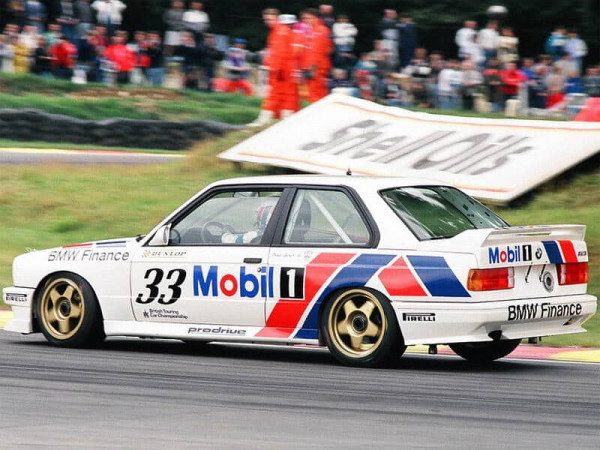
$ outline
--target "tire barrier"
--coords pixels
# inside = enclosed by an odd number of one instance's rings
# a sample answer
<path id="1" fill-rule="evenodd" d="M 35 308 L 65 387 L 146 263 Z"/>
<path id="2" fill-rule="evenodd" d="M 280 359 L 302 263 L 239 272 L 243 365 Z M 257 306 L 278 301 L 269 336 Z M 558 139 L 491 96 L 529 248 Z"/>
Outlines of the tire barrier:
<path id="1" fill-rule="evenodd" d="M 36 141 L 122 147 L 180 150 L 190 147 L 194 142 L 219 136 L 230 131 L 236 130 L 241 127 L 213 121 L 175 122 L 168 121 L 123 119 L 119 118 L 98 121 L 77 119 L 69 116 L 48 113 L 34 109 L 0 109 L 0 138 L 21 141 Z"/>

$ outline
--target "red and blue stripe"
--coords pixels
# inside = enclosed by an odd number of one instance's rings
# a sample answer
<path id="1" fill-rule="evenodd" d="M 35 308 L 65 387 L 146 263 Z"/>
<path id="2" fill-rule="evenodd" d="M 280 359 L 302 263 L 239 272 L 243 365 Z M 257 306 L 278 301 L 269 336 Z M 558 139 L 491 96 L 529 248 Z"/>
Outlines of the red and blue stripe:
<path id="1" fill-rule="evenodd" d="M 419 277 L 431 295 L 435 297 L 471 297 L 462 284 L 458 279 L 443 257 L 439 256 L 420 256 L 414 255 L 407 257 Z"/>
<path id="2" fill-rule="evenodd" d="M 578 262 L 578 258 L 572 241 L 564 240 L 552 241 L 554 240 L 541 241 L 546 251 L 550 264 L 557 264 Z"/>
<path id="3" fill-rule="evenodd" d="M 391 262 L 396 255 L 367 254 L 361 254 L 352 261 L 349 265 L 342 268 L 331 281 L 327 287 L 322 291 L 317 300 L 313 305 L 299 331 L 296 333 L 295 338 L 304 339 L 318 339 L 319 317 L 319 310 L 322 303 L 330 294 L 337 290 L 365 286 L 377 271 Z"/>
<path id="4" fill-rule="evenodd" d="M 258 333 L 256 337 L 288 338 L 292 336 L 299 339 L 317 339 L 319 332 L 319 311 L 322 304 L 336 290 L 364 287 L 379 272 L 379 278 L 389 295 L 396 296 L 424 297 L 429 296 L 440 297 L 471 297 L 442 257 L 434 256 L 417 256 L 397 257 L 399 255 L 339 253 L 321 253 L 306 266 L 304 300 L 280 299 L 271 312 L 266 322 L 266 326 Z M 406 259 L 410 262 L 415 274 L 411 271 Z"/>

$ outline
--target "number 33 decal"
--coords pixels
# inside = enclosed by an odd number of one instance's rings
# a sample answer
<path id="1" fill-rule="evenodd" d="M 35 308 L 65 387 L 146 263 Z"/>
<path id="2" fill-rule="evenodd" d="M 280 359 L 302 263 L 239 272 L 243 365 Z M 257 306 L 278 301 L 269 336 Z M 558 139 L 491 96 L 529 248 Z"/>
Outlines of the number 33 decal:
<path id="1" fill-rule="evenodd" d="M 145 298 L 145 293 L 138 293 L 136 300 L 137 303 L 146 304 L 151 303 L 158 298 L 157 302 L 160 304 L 167 305 L 174 303 L 180 298 L 182 293 L 181 288 L 182 283 L 185 281 L 186 273 L 183 269 L 175 269 L 171 270 L 167 273 L 166 280 L 173 282 L 168 287 L 171 292 L 171 297 L 167 300 L 165 299 L 166 295 L 160 292 L 159 284 L 160 284 L 164 277 L 164 270 L 157 268 L 151 268 L 146 271 L 144 278 L 150 282 L 146 286 L 150 294 Z"/>

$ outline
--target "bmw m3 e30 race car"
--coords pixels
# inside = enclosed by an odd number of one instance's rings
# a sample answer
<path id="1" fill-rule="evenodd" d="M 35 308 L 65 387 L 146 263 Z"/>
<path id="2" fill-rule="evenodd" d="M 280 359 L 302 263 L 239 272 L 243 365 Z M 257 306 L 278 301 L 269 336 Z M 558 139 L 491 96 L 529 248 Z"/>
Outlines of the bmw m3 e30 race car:
<path id="1" fill-rule="evenodd" d="M 162 221 L 144 237 L 85 243 L 23 254 L 13 261 L 14 286 L 3 289 L 4 300 L 15 313 L 5 330 L 22 333 L 42 332 L 48 341 L 59 346 L 93 345 L 108 336 L 129 336 L 179 339 L 185 341 L 223 341 L 292 344 L 299 343 L 325 345 L 341 363 L 371 367 L 402 355 L 406 346 L 418 344 L 448 344 L 461 357 L 480 362 L 501 358 L 515 349 L 523 338 L 583 332 L 582 324 L 596 312 L 596 298 L 587 294 L 588 258 L 582 225 L 512 227 L 486 207 L 457 189 L 414 180 L 368 177 L 278 176 L 225 180 L 210 185 Z"/>

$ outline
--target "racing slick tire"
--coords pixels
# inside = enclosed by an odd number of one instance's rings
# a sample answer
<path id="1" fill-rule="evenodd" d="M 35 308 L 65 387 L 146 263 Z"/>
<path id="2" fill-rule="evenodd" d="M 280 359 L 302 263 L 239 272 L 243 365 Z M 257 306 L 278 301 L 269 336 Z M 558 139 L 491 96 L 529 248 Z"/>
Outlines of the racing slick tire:
<path id="1" fill-rule="evenodd" d="M 404 353 L 405 348 L 395 313 L 389 301 L 384 296 L 377 292 L 362 288 L 354 288 L 341 291 L 332 296 L 325 305 L 321 318 L 321 332 L 327 346 L 334 357 L 342 364 L 360 367 L 374 367 L 394 362 Z"/>
<path id="2" fill-rule="evenodd" d="M 506 356 L 516 349 L 521 342 L 520 338 L 515 340 L 505 340 L 486 342 L 458 343 L 449 344 L 450 348 L 458 355 L 471 362 L 481 364 L 490 362 Z"/>
<path id="3" fill-rule="evenodd" d="M 105 338 L 101 313 L 95 294 L 88 282 L 78 275 L 71 273 L 62 272 L 52 276 L 42 285 L 38 292 L 36 304 L 36 315 L 39 327 L 41 331 L 49 342 L 55 345 L 63 347 L 88 347 L 100 344 Z"/>

